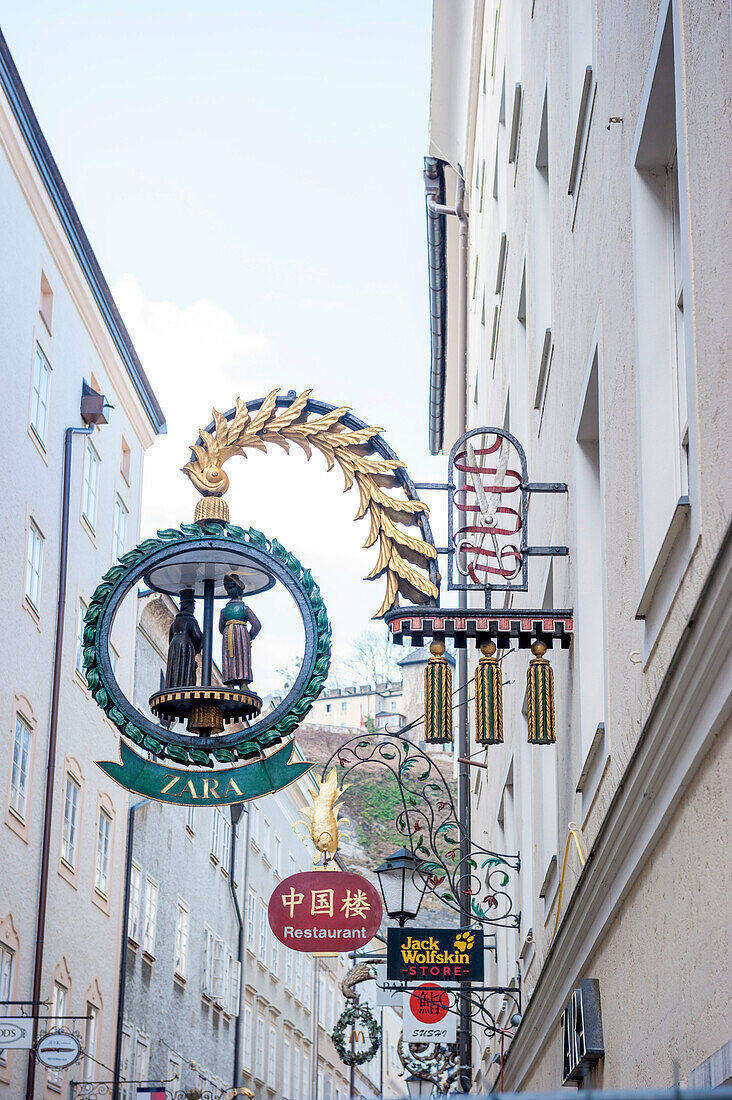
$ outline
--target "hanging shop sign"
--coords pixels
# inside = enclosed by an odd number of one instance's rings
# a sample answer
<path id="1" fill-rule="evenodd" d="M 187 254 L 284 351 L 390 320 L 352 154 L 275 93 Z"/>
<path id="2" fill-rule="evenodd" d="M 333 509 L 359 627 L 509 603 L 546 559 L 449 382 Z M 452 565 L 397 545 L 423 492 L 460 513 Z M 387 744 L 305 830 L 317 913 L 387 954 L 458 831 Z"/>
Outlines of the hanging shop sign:
<path id="1" fill-rule="evenodd" d="M 52 1031 L 40 1038 L 37 1042 L 35 1048 L 36 1059 L 44 1066 L 53 1069 L 66 1069 L 78 1060 L 82 1052 L 81 1042 L 75 1034 L 63 1031 Z"/>
<path id="2" fill-rule="evenodd" d="M 389 982 L 386 976 L 387 968 L 385 963 L 377 963 L 372 965 L 376 973 L 376 1006 L 402 1008 L 403 996 L 406 988 L 404 982 Z"/>
<path id="3" fill-rule="evenodd" d="M 403 995 L 403 1024 L 402 1037 L 405 1042 L 425 1042 L 450 1043 L 455 1042 L 457 1030 L 457 1015 L 451 1011 L 451 995 L 442 987 L 433 983 L 426 983 L 420 985 Z"/>
<path id="4" fill-rule="evenodd" d="M 0 1049 L 30 1049 L 33 1045 L 32 1033 L 33 1023 L 31 1019 L 15 1017 L 0 1017 Z"/>
<path id="5" fill-rule="evenodd" d="M 561 1016 L 563 1056 L 563 1085 L 583 1080 L 588 1070 L 604 1056 L 604 1046 L 599 986 L 598 979 L 581 979 L 579 988 L 574 989 L 571 998 Z"/>
<path id="6" fill-rule="evenodd" d="M 387 933 L 387 979 L 391 981 L 477 981 L 484 979 L 483 931 L 477 928 L 469 931 L 454 929 L 422 929 L 388 928 Z"/>
<path id="7" fill-rule="evenodd" d="M 323 951 L 342 952 L 350 951 L 370 941 L 378 930 L 382 919 L 382 904 L 378 893 L 372 884 L 362 876 L 348 872 L 314 871 L 300 873 L 290 876 L 277 885 L 270 898 L 268 909 L 269 924 L 275 937 L 286 946 L 301 952 Z"/>

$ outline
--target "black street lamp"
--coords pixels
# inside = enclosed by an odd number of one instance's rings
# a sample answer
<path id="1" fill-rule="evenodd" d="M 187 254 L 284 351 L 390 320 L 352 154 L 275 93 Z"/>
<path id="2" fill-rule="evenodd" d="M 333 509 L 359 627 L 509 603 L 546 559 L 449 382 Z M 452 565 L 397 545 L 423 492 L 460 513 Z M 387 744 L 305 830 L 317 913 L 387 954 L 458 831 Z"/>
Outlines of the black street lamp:
<path id="1" fill-rule="evenodd" d="M 431 1079 L 417 1076 L 412 1073 L 405 1082 L 410 1100 L 423 1100 L 432 1096 L 433 1092 L 434 1083 Z"/>
<path id="2" fill-rule="evenodd" d="M 381 866 L 376 869 L 387 915 L 403 927 L 406 921 L 414 919 L 417 915 L 429 878 L 427 872 L 421 870 L 422 862 L 405 848 L 401 848 L 387 858 Z"/>

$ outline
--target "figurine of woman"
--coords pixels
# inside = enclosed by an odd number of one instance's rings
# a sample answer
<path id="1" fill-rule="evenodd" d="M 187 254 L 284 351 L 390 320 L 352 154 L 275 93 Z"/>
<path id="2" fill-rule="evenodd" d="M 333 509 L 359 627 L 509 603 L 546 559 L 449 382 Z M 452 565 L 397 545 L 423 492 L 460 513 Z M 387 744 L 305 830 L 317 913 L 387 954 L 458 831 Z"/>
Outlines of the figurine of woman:
<path id="1" fill-rule="evenodd" d="M 195 598 L 193 589 L 186 589 L 180 593 L 180 609 L 169 629 L 169 643 L 165 684 L 165 689 L 171 689 L 194 686 L 196 682 L 196 673 L 195 660 L 197 653 L 201 651 L 202 632 L 195 617 Z"/>
<path id="2" fill-rule="evenodd" d="M 228 574 L 224 579 L 224 587 L 230 598 L 220 613 L 219 629 L 223 636 L 222 647 L 222 678 L 224 683 L 239 690 L 243 689 L 252 681 L 251 654 L 251 643 L 261 629 L 260 621 L 242 599 L 244 589 L 236 575 Z"/>

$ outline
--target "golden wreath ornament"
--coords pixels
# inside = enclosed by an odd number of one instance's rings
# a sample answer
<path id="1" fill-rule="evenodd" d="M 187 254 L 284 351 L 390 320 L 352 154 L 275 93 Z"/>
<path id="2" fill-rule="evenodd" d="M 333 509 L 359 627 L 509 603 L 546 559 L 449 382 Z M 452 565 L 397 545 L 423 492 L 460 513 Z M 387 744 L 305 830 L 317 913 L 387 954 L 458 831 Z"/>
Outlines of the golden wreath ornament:
<path id="1" fill-rule="evenodd" d="M 193 459 L 182 468 L 204 499 L 199 502 L 195 519 L 228 519 L 228 510 L 221 498 L 230 485 L 222 465 L 234 455 L 246 456 L 247 449 L 267 450 L 267 444 L 274 444 L 289 452 L 291 442 L 300 447 L 309 459 L 315 449 L 325 457 L 329 471 L 337 464 L 344 476 L 346 492 L 356 484 L 360 498 L 355 520 L 369 516 L 370 528 L 365 547 L 378 544 L 378 560 L 366 580 L 386 576 L 386 595 L 374 618 L 380 618 L 397 603 L 399 594 L 412 603 L 424 603 L 438 598 L 438 587 L 425 571 L 437 555 L 434 544 L 407 532 L 403 527 L 418 525 L 421 517 L 430 511 L 421 500 L 396 497 L 392 492 L 401 487 L 397 471 L 405 468 L 400 459 L 384 457 L 376 451 L 375 442 L 382 429 L 365 425 L 354 430 L 345 422 L 351 408 L 344 406 L 313 415 L 309 388 L 283 407 L 278 402 L 279 389 L 271 391 L 256 410 L 250 411 L 246 403 L 238 398 L 231 419 L 212 409 L 213 431 L 201 429 L 199 441 L 191 447 Z"/>

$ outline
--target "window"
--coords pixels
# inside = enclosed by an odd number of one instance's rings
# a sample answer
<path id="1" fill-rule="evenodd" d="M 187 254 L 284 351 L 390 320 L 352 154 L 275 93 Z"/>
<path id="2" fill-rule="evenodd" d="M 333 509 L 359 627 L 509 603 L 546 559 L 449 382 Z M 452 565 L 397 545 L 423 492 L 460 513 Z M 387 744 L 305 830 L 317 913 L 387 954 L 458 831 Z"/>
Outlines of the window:
<path id="1" fill-rule="evenodd" d="M 28 789 L 31 730 L 29 724 L 22 718 L 20 714 L 16 714 L 12 761 L 10 791 L 10 808 L 21 820 L 25 821 Z"/>
<path id="2" fill-rule="evenodd" d="M 279 875 L 281 872 L 281 841 L 278 835 L 274 835 L 273 862 L 273 870 Z"/>
<path id="3" fill-rule="evenodd" d="M 277 1035 L 276 1028 L 270 1024 L 269 1033 L 268 1066 L 268 1084 L 272 1087 L 274 1087 L 276 1071 L 277 1039 Z"/>
<path id="4" fill-rule="evenodd" d="M 87 612 L 87 607 L 83 600 L 80 599 L 77 610 L 77 618 L 75 668 L 77 673 L 84 679 L 84 643 L 83 639 L 85 627 L 84 619 Z"/>
<path id="5" fill-rule="evenodd" d="M 301 1090 L 305 1096 L 310 1093 L 311 1081 L 310 1054 L 309 1048 L 303 1051 L 302 1066 L 302 1085 Z"/>
<path id="6" fill-rule="evenodd" d="M 141 936 L 141 903 L 142 881 L 142 871 L 140 865 L 133 861 L 131 869 L 130 888 L 130 901 L 128 927 L 128 936 L 134 943 L 139 944 Z"/>
<path id="7" fill-rule="evenodd" d="M 327 1022 L 328 1031 L 332 1031 L 335 1024 L 335 989 L 332 981 L 328 981 L 328 999 Z"/>
<path id="8" fill-rule="evenodd" d="M 85 452 L 84 475 L 82 498 L 82 515 L 93 531 L 95 529 L 97 513 L 97 504 L 99 480 L 99 471 L 100 461 L 90 441 L 87 440 Z"/>
<path id="9" fill-rule="evenodd" d="M 279 954 L 279 943 L 276 937 L 270 932 L 270 968 L 274 976 L 278 976 Z"/>
<path id="10" fill-rule="evenodd" d="M 318 975 L 318 1021 L 321 1026 L 325 1027 L 326 1023 L 326 981 L 325 977 L 322 973 Z"/>
<path id="11" fill-rule="evenodd" d="M 294 856 L 289 855 L 288 860 L 288 874 L 289 876 L 293 875 L 296 871 L 296 862 Z"/>
<path id="12" fill-rule="evenodd" d="M 175 971 L 180 977 L 185 978 L 187 974 L 187 956 L 189 933 L 189 910 L 187 905 L 179 899 L 177 907 L 176 937 L 175 946 Z"/>
<path id="13" fill-rule="evenodd" d="M 38 344 L 36 344 L 34 364 L 33 387 L 32 393 L 30 425 L 37 439 L 45 448 L 47 436 L 49 399 L 51 369 L 47 359 Z"/>
<path id="14" fill-rule="evenodd" d="M 542 406 L 548 374 L 551 343 L 552 303 L 551 214 L 549 166 L 548 113 L 548 93 L 545 87 L 535 161 L 534 184 L 534 306 L 535 337 L 538 351 L 537 380 L 533 407 L 538 410 Z"/>
<path id="15" fill-rule="evenodd" d="M 65 1015 L 67 1011 L 67 988 L 55 981 L 53 989 L 52 1010 L 53 1017 L 61 1017 Z M 62 1077 L 61 1070 L 48 1069 L 47 1078 L 48 1083 L 51 1087 L 60 1089 L 62 1082 Z M 60 1024 L 63 1021 L 56 1021 Z"/>
<path id="16" fill-rule="evenodd" d="M 258 836 L 259 809 L 255 802 L 249 809 L 250 837 L 251 842 L 257 847 L 259 843 Z"/>
<path id="17" fill-rule="evenodd" d="M 42 270 L 41 275 L 40 297 L 39 304 L 39 313 L 49 333 L 49 335 L 52 331 L 53 309 L 53 303 L 54 297 L 52 289 L 46 274 Z"/>
<path id="18" fill-rule="evenodd" d="M 132 1087 L 128 1082 L 134 1076 L 131 1062 L 132 1058 L 132 1040 L 131 1035 L 128 1029 L 124 1029 L 122 1033 L 121 1056 L 121 1075 L 120 1096 L 121 1100 L 132 1100 Z"/>
<path id="19" fill-rule="evenodd" d="M 253 1037 L 252 1030 L 252 1021 L 253 1015 L 251 1006 L 248 1004 L 244 1006 L 244 1039 L 243 1062 L 245 1067 L 249 1069 L 253 1069 L 252 1056 L 252 1041 Z"/>
<path id="20" fill-rule="evenodd" d="M 306 956 L 303 963 L 304 971 L 304 995 L 303 1002 L 308 1011 L 311 1006 L 312 988 L 313 978 L 312 961 L 310 957 Z"/>
<path id="21" fill-rule="evenodd" d="M 291 1096 L 291 1042 L 289 1036 L 285 1034 L 283 1042 L 283 1071 L 282 1094 L 285 1098 Z"/>
<path id="22" fill-rule="evenodd" d="M 145 952 L 154 957 L 156 922 L 157 913 L 158 885 L 151 877 L 147 875 L 146 882 L 142 947 Z"/>
<path id="23" fill-rule="evenodd" d="M 302 961 L 303 957 L 301 952 L 297 952 L 295 963 L 295 974 L 294 989 L 295 995 L 298 999 L 302 999 Z"/>
<path id="24" fill-rule="evenodd" d="M 195 834 L 195 806 L 189 805 L 187 809 L 186 828 L 191 834 Z"/>
<path id="25" fill-rule="evenodd" d="M 32 519 L 29 524 L 25 589 L 25 596 L 37 612 L 40 606 L 43 552 L 44 537 Z"/>
<path id="26" fill-rule="evenodd" d="M 65 792 L 62 837 L 62 859 L 71 869 L 75 869 L 78 828 L 80 785 L 71 775 L 67 773 Z"/>
<path id="27" fill-rule="evenodd" d="M 231 827 L 229 818 L 225 815 L 224 811 L 217 809 L 215 814 L 220 817 L 219 844 L 219 850 L 218 855 L 221 866 L 228 870 L 231 858 Z"/>
<path id="28" fill-rule="evenodd" d="M 260 900 L 259 907 L 259 960 L 265 965 L 266 957 L 267 931 L 268 922 L 267 921 L 267 911 L 263 902 Z"/>
<path id="29" fill-rule="evenodd" d="M 135 1047 L 135 1056 L 134 1073 L 136 1080 L 145 1082 L 149 1080 L 149 1045 L 148 1040 L 138 1035 Z"/>
<path id="30" fill-rule="evenodd" d="M 254 894 L 250 892 L 247 901 L 247 947 L 253 950 L 255 939 L 255 926 L 256 898 Z"/>
<path id="31" fill-rule="evenodd" d="M 344 712 L 347 710 L 347 700 L 346 702 L 345 700 L 341 702 L 341 711 Z"/>
<path id="32" fill-rule="evenodd" d="M 286 989 L 291 990 L 293 985 L 293 952 L 292 948 L 288 947 L 285 950 L 285 985 Z"/>
<path id="33" fill-rule="evenodd" d="M 227 1000 L 227 1009 L 230 1015 L 235 1016 L 239 1014 L 240 1004 L 241 972 L 241 963 L 230 952 L 227 957 L 227 965 L 228 969 L 227 982 L 228 997 Z"/>
<path id="34" fill-rule="evenodd" d="M 260 1080 L 264 1080 L 264 1034 L 265 1026 L 263 1017 L 258 1017 L 257 1024 L 256 1049 L 256 1075 Z"/>
<path id="35" fill-rule="evenodd" d="M 168 1079 L 169 1089 L 174 1097 L 180 1090 L 181 1068 L 181 1060 L 171 1055 L 169 1056 Z"/>
<path id="36" fill-rule="evenodd" d="M 129 486 L 131 479 L 131 449 L 124 437 L 122 437 L 121 444 L 120 473 Z"/>
<path id="37" fill-rule="evenodd" d="M 263 832 L 261 849 L 264 856 L 268 861 L 271 860 L 271 828 L 269 820 L 265 818 L 263 821 Z"/>
<path id="38" fill-rule="evenodd" d="M 82 1079 L 87 1082 L 93 1081 L 95 1076 L 99 1009 L 91 1003 L 87 1003 L 86 1008 L 87 1018 L 85 1028 L 85 1053 L 82 1072 Z"/>
<path id="39" fill-rule="evenodd" d="M 687 412 L 693 393 L 694 366 L 688 361 L 694 347 L 686 341 L 685 310 L 689 308 L 688 287 L 684 285 L 684 273 L 688 268 L 688 217 L 683 170 L 682 121 L 677 115 L 675 92 L 675 46 L 673 28 L 673 3 L 669 3 L 658 27 L 634 144 L 634 168 L 631 191 L 633 217 L 638 414 L 640 441 L 639 471 L 640 487 L 642 583 L 643 597 L 637 614 L 643 618 L 649 609 L 653 593 L 689 511 L 690 457 L 689 429 L 696 419 Z"/>
<path id="40" fill-rule="evenodd" d="M 331 709 L 331 704 L 329 703 L 327 704 L 326 705 L 326 713 L 330 713 Z"/>
<path id="41" fill-rule="evenodd" d="M 108 896 L 111 836 L 111 817 L 104 809 L 100 809 L 98 822 L 96 867 L 95 876 L 95 889 L 104 896 Z"/>
<path id="42" fill-rule="evenodd" d="M 14 951 L 7 945 L 0 942 L 0 1004 L 4 1001 L 12 1000 L 14 960 Z M 6 1051 L 0 1048 L 0 1064 L 4 1064 L 6 1060 Z M 5 1015 L 10 1015 L 10 1006 L 3 1006 L 2 1010 Z"/>
<path id="43" fill-rule="evenodd" d="M 598 639 L 604 638 L 605 607 L 603 557 L 603 496 L 600 459 L 599 370 L 598 355 L 595 349 L 582 405 L 577 419 L 575 447 L 575 538 L 576 542 L 575 561 L 576 594 L 575 601 L 577 680 L 578 684 L 581 764 L 585 761 L 599 725 L 604 722 L 605 700 L 604 662 L 601 645 L 598 653 Z"/>
<path id="44" fill-rule="evenodd" d="M 211 854 L 217 862 L 219 857 L 221 816 L 217 808 L 215 808 L 212 817 L 211 853 Z"/>
<path id="45" fill-rule="evenodd" d="M 127 536 L 128 511 L 120 497 L 116 495 L 115 502 L 113 546 L 115 560 L 120 558 L 126 552 Z"/>

